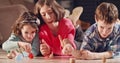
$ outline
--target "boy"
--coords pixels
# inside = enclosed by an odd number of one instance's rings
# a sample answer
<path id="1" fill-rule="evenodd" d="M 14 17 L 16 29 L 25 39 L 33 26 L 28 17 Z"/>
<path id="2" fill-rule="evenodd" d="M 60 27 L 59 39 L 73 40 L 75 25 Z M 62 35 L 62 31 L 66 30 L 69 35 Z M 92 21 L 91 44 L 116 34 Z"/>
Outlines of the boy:
<path id="1" fill-rule="evenodd" d="M 112 55 L 116 55 L 116 53 L 120 51 L 119 49 L 120 49 L 120 25 L 119 25 L 116 23 L 118 18 L 118 11 L 117 7 L 114 4 L 110 3 L 104 2 L 100 4 L 97 8 L 95 12 L 95 19 L 96 23 L 94 24 L 89 28 L 88 29 L 85 33 L 84 40 L 83 38 L 83 43 L 81 49 L 79 53 L 79 55 L 76 55 L 72 55 L 77 58 L 79 57 L 77 56 L 79 56 L 80 59 L 95 59 L 110 58 L 114 56 Z"/>

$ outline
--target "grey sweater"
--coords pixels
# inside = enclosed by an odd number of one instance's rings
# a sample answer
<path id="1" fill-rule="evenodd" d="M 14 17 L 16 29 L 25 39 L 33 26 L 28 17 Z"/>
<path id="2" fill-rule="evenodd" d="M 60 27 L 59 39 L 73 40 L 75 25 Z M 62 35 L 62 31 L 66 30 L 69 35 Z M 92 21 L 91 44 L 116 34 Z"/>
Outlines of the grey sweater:
<path id="1" fill-rule="evenodd" d="M 23 41 L 24 42 L 20 36 L 16 36 L 16 35 L 12 33 L 10 37 L 9 36 L 8 40 L 5 41 L 2 45 L 2 49 L 6 51 L 10 51 L 10 50 L 19 48 L 18 43 L 19 41 Z M 37 56 L 38 55 L 40 51 L 39 52 L 40 41 L 37 33 L 33 40 L 31 44 L 32 48 L 32 52 L 34 56 Z"/>

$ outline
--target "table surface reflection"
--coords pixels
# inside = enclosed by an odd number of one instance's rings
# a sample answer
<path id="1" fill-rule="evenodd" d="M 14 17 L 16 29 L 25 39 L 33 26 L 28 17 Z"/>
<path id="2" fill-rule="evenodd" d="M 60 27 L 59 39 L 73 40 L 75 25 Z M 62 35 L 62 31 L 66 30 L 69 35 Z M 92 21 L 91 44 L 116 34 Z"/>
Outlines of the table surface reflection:
<path id="1" fill-rule="evenodd" d="M 9 59 L 5 56 L 7 55 L 5 51 L 4 53 L 4 51 L 0 49 L 0 63 L 70 63 L 70 58 L 72 57 L 66 56 L 56 56 L 53 58 L 47 59 L 49 58 L 39 57 L 34 57 L 34 59 L 32 59 L 24 58 L 24 59 L 20 61 L 16 61 L 15 59 Z M 75 63 L 103 63 L 103 60 L 81 60 L 77 59 L 76 58 Z M 115 58 L 117 59 L 108 59 L 107 58 L 106 63 L 120 63 L 120 58 Z"/>

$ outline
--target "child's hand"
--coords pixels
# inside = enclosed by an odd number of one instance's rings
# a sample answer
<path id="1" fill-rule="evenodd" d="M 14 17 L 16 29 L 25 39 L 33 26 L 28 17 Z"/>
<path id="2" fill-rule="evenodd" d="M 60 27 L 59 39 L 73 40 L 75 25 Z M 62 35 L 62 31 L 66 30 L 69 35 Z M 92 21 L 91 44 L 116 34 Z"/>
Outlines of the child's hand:
<path id="1" fill-rule="evenodd" d="M 66 39 L 62 39 L 62 38 L 59 34 L 58 37 L 60 41 L 62 47 L 63 47 L 67 44 L 71 44 L 70 43 L 69 39 L 65 38 Z"/>
<path id="2" fill-rule="evenodd" d="M 85 60 L 89 59 L 93 59 L 94 55 L 92 54 L 93 53 L 87 50 L 75 50 L 72 52 L 72 56 L 78 59 L 87 59 Z"/>
<path id="3" fill-rule="evenodd" d="M 80 59 L 87 59 L 85 60 L 90 59 L 94 59 L 94 55 L 92 54 L 93 53 L 87 50 L 82 50 L 80 51 L 81 55 Z"/>
<path id="4" fill-rule="evenodd" d="M 100 53 L 92 52 L 88 50 L 83 50 L 81 53 L 82 57 L 81 55 L 81 59 L 85 59 L 89 60 L 94 59 L 99 59 L 108 58 L 112 57 L 112 52 L 110 51 Z"/>
<path id="5" fill-rule="evenodd" d="M 67 55 L 71 55 L 71 54 L 74 49 L 71 44 L 67 44 L 63 47 L 62 52 L 63 54 Z"/>
<path id="6" fill-rule="evenodd" d="M 19 47 L 24 49 L 26 52 L 30 53 L 32 48 L 30 43 L 22 42 L 18 42 Z"/>
<path id="7" fill-rule="evenodd" d="M 72 51 L 72 56 L 75 58 L 80 59 L 81 55 L 82 55 L 80 50 L 76 50 Z"/>
<path id="8" fill-rule="evenodd" d="M 8 52 L 7 56 L 10 60 L 11 59 L 15 58 L 18 53 L 14 50 L 12 50 Z"/>
<path id="9" fill-rule="evenodd" d="M 66 39 L 61 39 L 63 38 L 59 35 L 58 35 L 61 45 L 63 49 L 62 48 L 62 53 L 66 55 L 71 55 L 71 53 L 74 49 L 69 40 L 70 39 L 64 38 Z"/>
<path id="10" fill-rule="evenodd" d="M 42 39 L 42 44 L 40 46 L 40 50 L 42 55 L 46 56 L 50 56 L 49 55 L 51 51 L 50 52 L 50 48 L 44 39 L 43 41 Z"/>

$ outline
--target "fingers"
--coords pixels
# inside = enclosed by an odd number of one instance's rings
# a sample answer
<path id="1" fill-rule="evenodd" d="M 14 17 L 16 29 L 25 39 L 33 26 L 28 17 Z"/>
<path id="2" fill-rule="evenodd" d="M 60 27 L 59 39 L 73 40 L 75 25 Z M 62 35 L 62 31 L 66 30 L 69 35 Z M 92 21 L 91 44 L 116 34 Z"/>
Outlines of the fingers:
<path id="1" fill-rule="evenodd" d="M 82 50 L 80 51 L 81 55 L 81 59 L 90 59 L 91 58 L 90 55 L 90 51 L 86 50 Z"/>
<path id="2" fill-rule="evenodd" d="M 42 40 L 42 44 L 46 44 L 46 42 L 43 38 Z"/>
<path id="3" fill-rule="evenodd" d="M 73 45 L 67 44 L 66 44 L 63 49 L 62 52 L 63 54 L 67 55 L 71 55 L 71 54 L 74 49 L 72 46 Z"/>
<path id="4" fill-rule="evenodd" d="M 79 50 L 76 50 L 72 51 L 72 56 L 78 59 L 80 59 L 81 55 L 81 51 Z"/>
<path id="5" fill-rule="evenodd" d="M 66 46 L 65 45 L 70 43 L 70 40 L 67 38 L 62 39 L 62 38 L 59 34 L 58 37 L 60 41 L 62 47 Z"/>
<path id="6" fill-rule="evenodd" d="M 44 55 L 45 56 L 49 54 L 50 52 L 50 48 L 46 47 L 48 46 L 44 44 L 41 44 L 40 49 L 40 50 L 43 56 Z"/>
<path id="7" fill-rule="evenodd" d="M 40 46 L 40 50 L 43 56 L 44 54 L 44 56 L 50 53 L 50 47 L 49 46 L 43 38 L 42 40 L 42 44 Z"/>
<path id="8" fill-rule="evenodd" d="M 41 44 L 40 49 L 43 50 L 47 50 L 48 49 L 47 45 L 43 44 Z"/>
<path id="9" fill-rule="evenodd" d="M 31 44 L 27 43 L 24 45 L 24 47 L 25 51 L 29 53 L 30 53 L 32 48 L 31 49 Z"/>
<path id="10" fill-rule="evenodd" d="M 32 48 L 30 43 L 22 42 L 18 42 L 18 44 L 21 49 L 21 51 L 25 51 L 29 53 L 29 51 L 30 53 Z"/>
<path id="11" fill-rule="evenodd" d="M 68 38 L 66 38 L 64 39 L 63 40 L 64 47 L 66 44 L 70 44 L 70 40 Z"/>
<path id="12" fill-rule="evenodd" d="M 42 40 L 42 44 L 48 45 L 47 46 L 49 49 L 49 46 L 43 38 Z"/>
<path id="13" fill-rule="evenodd" d="M 45 48 L 46 45 L 45 44 L 41 44 L 40 46 L 40 50 L 43 55 L 44 55 L 46 51 L 46 46 Z"/>
<path id="14" fill-rule="evenodd" d="M 78 59 L 88 59 L 89 55 L 88 57 L 88 51 L 86 50 L 75 50 L 73 51 L 72 52 L 72 56 Z"/>
<path id="15" fill-rule="evenodd" d="M 64 44 L 61 36 L 59 34 L 58 37 L 60 41 L 62 48 L 64 45 Z"/>

